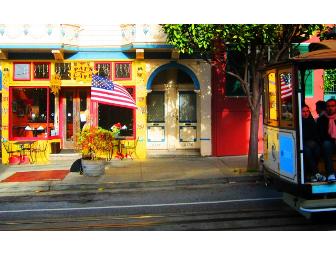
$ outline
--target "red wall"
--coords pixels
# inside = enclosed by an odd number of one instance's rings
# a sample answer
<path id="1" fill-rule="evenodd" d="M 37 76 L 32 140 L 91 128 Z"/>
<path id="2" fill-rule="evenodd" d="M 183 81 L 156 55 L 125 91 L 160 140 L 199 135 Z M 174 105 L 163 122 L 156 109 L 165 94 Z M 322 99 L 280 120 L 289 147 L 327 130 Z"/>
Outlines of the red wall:
<path id="1" fill-rule="evenodd" d="M 313 116 L 315 119 L 317 116 L 317 114 L 315 108 L 315 103 L 320 100 L 323 100 L 324 96 L 323 85 L 323 70 L 321 69 L 314 71 L 313 76 L 314 80 L 313 97 L 306 97 L 305 102 L 308 105 Z"/>
<path id="2" fill-rule="evenodd" d="M 212 68 L 212 144 L 213 156 L 240 155 L 246 155 L 248 152 L 249 135 L 250 125 L 250 112 L 248 107 L 246 97 L 225 97 L 225 75 L 223 71 L 226 67 L 218 65 L 218 66 Z M 259 134 L 259 147 L 258 149 L 261 154 L 262 150 L 262 115 L 260 115 Z"/>
<path id="3" fill-rule="evenodd" d="M 317 116 L 315 109 L 315 102 L 317 102 L 319 100 L 323 100 L 324 96 L 324 92 L 322 88 L 323 86 L 323 70 L 319 69 L 321 70 L 315 70 L 313 74 L 314 76 L 314 85 L 313 93 L 313 97 L 306 97 L 305 102 L 309 107 L 312 114 L 315 119 Z M 308 40 L 304 42 L 307 43 L 320 42 L 319 38 L 317 37 L 312 37 Z"/>

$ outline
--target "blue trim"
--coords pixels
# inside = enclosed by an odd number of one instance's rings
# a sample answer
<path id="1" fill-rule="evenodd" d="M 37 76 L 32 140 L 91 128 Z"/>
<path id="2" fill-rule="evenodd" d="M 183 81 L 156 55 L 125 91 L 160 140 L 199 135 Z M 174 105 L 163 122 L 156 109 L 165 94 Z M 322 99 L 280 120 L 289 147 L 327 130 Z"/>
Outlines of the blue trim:
<path id="1" fill-rule="evenodd" d="M 135 59 L 135 53 L 112 52 L 78 52 L 65 59 L 69 60 L 88 59 L 96 60 L 94 59 L 100 59 L 100 60 L 104 59 L 108 60 L 109 59 Z"/>
<path id="2" fill-rule="evenodd" d="M 151 90 L 152 84 L 155 77 L 161 72 L 167 70 L 171 68 L 176 68 L 188 74 L 193 81 L 195 90 L 200 90 L 200 85 L 198 80 L 196 76 L 193 71 L 184 65 L 176 63 L 177 62 L 170 62 L 170 63 L 163 65 L 159 67 L 153 72 L 152 73 L 149 78 L 146 86 L 147 90 Z"/>
<path id="3" fill-rule="evenodd" d="M 171 49 L 175 48 L 171 45 L 167 44 L 136 44 L 133 43 L 131 44 L 121 46 L 121 50 L 124 51 L 126 51 L 134 49 Z"/>
<path id="4" fill-rule="evenodd" d="M 315 194 L 328 193 L 332 193 L 336 192 L 336 183 L 332 183 L 334 184 L 316 184 L 312 185 L 312 193 Z"/>
<path id="5" fill-rule="evenodd" d="M 200 140 L 203 141 L 201 140 L 206 141 L 210 141 L 212 139 L 208 138 L 202 138 L 198 139 Z"/>
<path id="6" fill-rule="evenodd" d="M 2 90 L 2 71 L 0 69 L 0 90 Z"/>

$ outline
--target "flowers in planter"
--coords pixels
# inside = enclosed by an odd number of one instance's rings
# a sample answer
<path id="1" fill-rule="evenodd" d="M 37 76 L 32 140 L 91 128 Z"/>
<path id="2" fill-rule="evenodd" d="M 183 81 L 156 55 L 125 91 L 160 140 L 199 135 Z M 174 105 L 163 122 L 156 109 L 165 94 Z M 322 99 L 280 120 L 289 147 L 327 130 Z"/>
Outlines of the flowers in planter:
<path id="1" fill-rule="evenodd" d="M 78 137 L 78 143 L 79 149 L 82 154 L 82 158 L 87 159 L 94 160 L 104 158 L 106 154 L 111 150 L 112 146 L 112 142 L 114 135 L 111 131 L 98 127 L 89 127 L 84 129 L 80 133 Z"/>

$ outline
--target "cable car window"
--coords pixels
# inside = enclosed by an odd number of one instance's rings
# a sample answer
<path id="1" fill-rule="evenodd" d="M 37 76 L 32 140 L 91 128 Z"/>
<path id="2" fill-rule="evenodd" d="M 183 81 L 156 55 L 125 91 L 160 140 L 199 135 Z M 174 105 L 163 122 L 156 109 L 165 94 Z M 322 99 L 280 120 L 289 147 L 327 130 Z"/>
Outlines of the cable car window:
<path id="1" fill-rule="evenodd" d="M 267 123 L 273 126 L 278 126 L 278 119 L 279 121 L 278 114 L 278 98 L 277 94 L 276 77 L 275 72 L 270 72 L 267 77 L 266 93 L 265 102 L 265 116 L 267 119 Z"/>
<path id="2" fill-rule="evenodd" d="M 281 112 L 280 118 L 281 126 L 290 127 L 294 126 L 293 125 L 293 93 L 292 78 L 292 74 L 289 72 L 279 72 L 280 94 L 280 114 Z"/>

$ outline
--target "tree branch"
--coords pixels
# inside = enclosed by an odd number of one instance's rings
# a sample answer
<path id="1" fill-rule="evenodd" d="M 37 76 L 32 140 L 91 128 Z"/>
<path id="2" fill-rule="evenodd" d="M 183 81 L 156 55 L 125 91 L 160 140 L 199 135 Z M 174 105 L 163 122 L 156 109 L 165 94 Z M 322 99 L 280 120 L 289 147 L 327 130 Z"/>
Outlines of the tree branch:
<path id="1" fill-rule="evenodd" d="M 248 100 L 248 104 L 251 110 L 254 110 L 254 107 L 252 103 L 251 96 L 249 89 L 249 85 L 248 82 L 247 82 L 241 78 L 241 76 L 232 72 L 228 71 L 226 73 L 234 77 L 239 80 L 244 91 L 246 95 Z"/>

